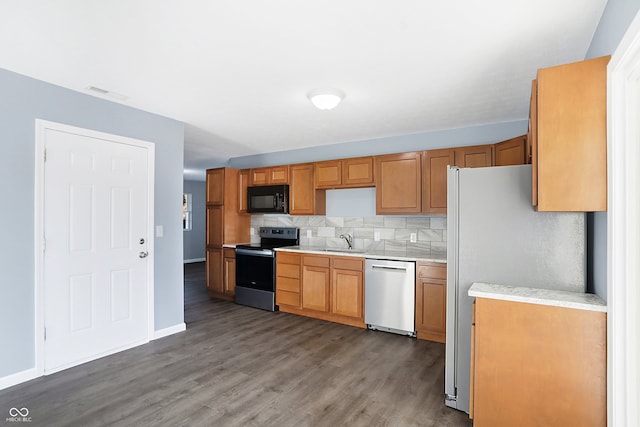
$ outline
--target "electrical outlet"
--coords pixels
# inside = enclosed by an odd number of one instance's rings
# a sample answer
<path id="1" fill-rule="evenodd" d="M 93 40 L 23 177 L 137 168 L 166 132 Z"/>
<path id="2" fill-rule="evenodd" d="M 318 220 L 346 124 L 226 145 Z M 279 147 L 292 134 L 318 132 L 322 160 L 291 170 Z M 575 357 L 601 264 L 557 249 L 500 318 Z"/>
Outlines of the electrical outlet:
<path id="1" fill-rule="evenodd" d="M 380 241 L 380 233 L 379 231 L 375 231 L 374 234 L 374 241 Z"/>
<path id="2" fill-rule="evenodd" d="M 156 237 L 163 237 L 163 227 L 162 225 L 158 225 L 155 227 L 156 233 Z"/>
<path id="3" fill-rule="evenodd" d="M 250 235 L 255 235 L 255 229 L 254 227 L 250 227 Z"/>
<path id="4" fill-rule="evenodd" d="M 417 241 L 417 233 L 410 233 L 410 242 L 412 243 L 416 243 Z"/>
<path id="5" fill-rule="evenodd" d="M 307 238 L 312 238 L 312 230 L 307 230 L 307 233 L 306 234 Z"/>

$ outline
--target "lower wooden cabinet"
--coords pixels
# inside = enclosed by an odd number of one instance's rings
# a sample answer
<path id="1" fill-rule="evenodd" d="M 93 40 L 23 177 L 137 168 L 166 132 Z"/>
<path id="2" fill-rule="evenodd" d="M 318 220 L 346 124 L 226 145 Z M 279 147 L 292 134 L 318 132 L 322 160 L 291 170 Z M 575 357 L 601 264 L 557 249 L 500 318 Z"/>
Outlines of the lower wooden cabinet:
<path id="1" fill-rule="evenodd" d="M 417 338 L 427 340 L 445 343 L 446 337 L 446 264 L 442 263 L 424 262 L 418 262 L 416 266 L 416 300 L 415 323 L 417 334 Z"/>
<path id="2" fill-rule="evenodd" d="M 223 248 L 223 294 L 233 297 L 235 296 L 236 276 L 236 269 L 235 248 Z"/>
<path id="3" fill-rule="evenodd" d="M 470 415 L 473 419 L 475 427 L 518 427 L 558 426 L 605 427 L 607 423 L 607 360 L 606 313 L 579 309 L 483 298 L 475 298 L 472 334 Z"/>
<path id="4" fill-rule="evenodd" d="M 312 317 L 364 328 L 363 304 L 364 280 L 364 259 L 357 257 L 348 257 L 282 252 L 277 252 L 276 259 L 276 302 L 279 307 L 280 311 Z"/>
<path id="5" fill-rule="evenodd" d="M 223 295 L 223 253 L 222 248 L 208 248 L 206 252 L 206 286 L 209 296 L 215 297 L 219 297 Z"/>

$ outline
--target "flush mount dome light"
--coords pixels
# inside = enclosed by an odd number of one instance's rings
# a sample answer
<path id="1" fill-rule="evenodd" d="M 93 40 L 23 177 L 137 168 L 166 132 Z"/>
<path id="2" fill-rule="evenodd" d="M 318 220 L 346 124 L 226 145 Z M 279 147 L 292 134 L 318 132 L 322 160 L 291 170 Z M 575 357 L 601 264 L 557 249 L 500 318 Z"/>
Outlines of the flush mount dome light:
<path id="1" fill-rule="evenodd" d="M 313 104 L 315 106 L 319 109 L 324 110 L 328 110 L 332 109 L 338 105 L 344 97 L 344 93 L 336 89 L 316 89 L 309 93 L 308 97 Z"/>

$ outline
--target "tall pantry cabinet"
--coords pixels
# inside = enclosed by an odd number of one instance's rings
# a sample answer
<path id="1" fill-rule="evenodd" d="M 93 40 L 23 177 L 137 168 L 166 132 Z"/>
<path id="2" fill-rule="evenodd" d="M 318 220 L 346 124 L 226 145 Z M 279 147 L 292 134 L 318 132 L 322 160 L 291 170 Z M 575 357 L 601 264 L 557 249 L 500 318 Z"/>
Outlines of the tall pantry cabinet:
<path id="1" fill-rule="evenodd" d="M 229 260 L 225 261 L 223 245 L 228 244 L 244 243 L 249 241 L 250 215 L 240 212 L 241 187 L 239 170 L 230 168 L 207 169 L 206 182 L 206 283 L 209 296 L 226 299 L 233 299 L 234 295 L 235 283 L 226 283 L 233 279 L 235 275 L 228 271 L 230 265 Z"/>

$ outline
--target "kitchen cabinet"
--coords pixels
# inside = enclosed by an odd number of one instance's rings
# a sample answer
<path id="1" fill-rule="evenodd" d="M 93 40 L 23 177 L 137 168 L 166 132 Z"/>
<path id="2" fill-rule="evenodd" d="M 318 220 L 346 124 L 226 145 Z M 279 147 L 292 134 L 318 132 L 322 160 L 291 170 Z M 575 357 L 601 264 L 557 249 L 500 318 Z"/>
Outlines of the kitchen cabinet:
<path id="1" fill-rule="evenodd" d="M 532 205 L 537 207 L 537 198 L 538 194 L 537 189 L 537 115 L 537 81 L 533 80 L 532 82 L 530 104 L 530 110 L 528 123 L 527 144 L 527 154 L 529 157 L 532 167 Z"/>
<path id="2" fill-rule="evenodd" d="M 250 169 L 250 185 L 255 186 L 265 185 L 288 184 L 289 182 L 289 165 L 284 165 L 282 166 L 278 166 L 255 168 Z"/>
<path id="3" fill-rule="evenodd" d="M 223 245 L 249 242 L 250 215 L 240 213 L 239 207 L 240 199 L 240 185 L 239 170 L 230 168 L 207 169 L 207 178 L 206 187 L 207 191 L 206 210 L 206 249 L 207 289 L 210 296 L 225 299 L 232 299 L 235 292 L 235 266 L 232 273 L 230 269 L 235 260 L 231 261 L 229 256 L 223 257 Z"/>
<path id="4" fill-rule="evenodd" d="M 447 149 L 431 150 L 423 152 L 422 157 L 423 162 L 422 169 L 423 190 L 422 199 L 422 211 L 426 214 L 439 214 L 443 215 L 447 213 L 447 167 L 450 165 L 455 165 L 455 152 L 453 148 Z"/>
<path id="5" fill-rule="evenodd" d="M 290 200 L 290 215 L 324 215 L 326 212 L 326 199 L 324 190 L 316 190 L 314 187 L 314 164 L 298 164 L 290 166 L 290 190 L 289 194 Z"/>
<path id="6" fill-rule="evenodd" d="M 538 211 L 605 211 L 607 206 L 606 88 L 608 56 L 538 70 L 535 97 L 536 112 L 532 110 L 531 125 L 536 135 L 532 140 L 534 194 L 532 202 Z"/>
<path id="7" fill-rule="evenodd" d="M 416 300 L 415 327 L 417 334 L 417 338 L 427 340 L 445 343 L 446 337 L 446 264 L 442 263 L 424 262 L 418 262 L 416 266 Z"/>
<path id="8" fill-rule="evenodd" d="M 276 300 L 281 311 L 330 321 L 364 328 L 364 259 L 359 257 L 349 257 L 283 252 L 278 251 L 276 258 Z"/>
<path id="9" fill-rule="evenodd" d="M 375 159 L 376 189 L 376 213 L 380 215 L 407 214 L 414 214 L 421 213 L 422 208 L 421 185 L 421 154 L 417 152 L 406 153 L 378 156 Z"/>
<path id="10" fill-rule="evenodd" d="M 250 169 L 244 169 L 239 171 L 239 182 L 238 207 L 239 213 L 247 213 L 248 201 L 248 189 L 250 178 Z"/>
<path id="11" fill-rule="evenodd" d="M 361 157 L 359 158 L 352 158 L 320 162 L 315 163 L 316 172 L 315 173 L 315 184 L 316 188 L 344 188 L 367 187 L 374 186 L 374 172 L 373 157 Z"/>
<path id="12" fill-rule="evenodd" d="M 457 167 L 464 168 L 485 167 L 489 167 L 493 165 L 493 145 L 479 145 L 475 146 L 459 147 L 454 149 L 455 153 L 455 163 Z"/>
<path id="13" fill-rule="evenodd" d="M 470 411 L 475 427 L 530 426 L 560 426 L 605 427 L 607 422 L 606 379 L 606 312 L 476 297 L 472 336 L 471 368 L 473 389 Z"/>
<path id="14" fill-rule="evenodd" d="M 276 255 L 276 304 L 281 307 L 281 310 L 285 310 L 284 306 L 289 306 L 295 308 L 301 308 L 301 255 L 297 253 L 278 252 Z"/>
<path id="15" fill-rule="evenodd" d="M 228 248 L 224 247 L 223 250 L 223 293 L 230 296 L 235 296 L 236 274 L 235 248 Z"/>
<path id="16" fill-rule="evenodd" d="M 494 144 L 494 166 L 522 165 L 527 163 L 526 148 L 526 143 L 527 135 L 523 135 Z"/>

